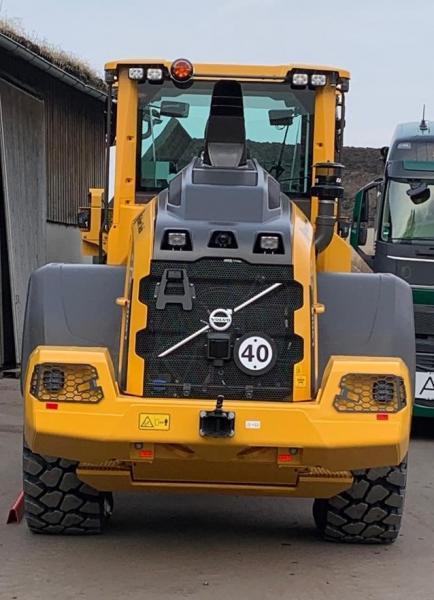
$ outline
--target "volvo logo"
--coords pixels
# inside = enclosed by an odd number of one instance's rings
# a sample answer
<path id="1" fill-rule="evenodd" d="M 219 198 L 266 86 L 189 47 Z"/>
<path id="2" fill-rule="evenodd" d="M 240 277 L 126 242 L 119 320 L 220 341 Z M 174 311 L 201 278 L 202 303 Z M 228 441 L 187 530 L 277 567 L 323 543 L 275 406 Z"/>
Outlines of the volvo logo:
<path id="1" fill-rule="evenodd" d="M 228 309 L 218 308 L 213 310 L 209 316 L 209 323 L 210 327 L 216 331 L 225 331 L 231 326 L 232 322 L 232 310 Z"/>

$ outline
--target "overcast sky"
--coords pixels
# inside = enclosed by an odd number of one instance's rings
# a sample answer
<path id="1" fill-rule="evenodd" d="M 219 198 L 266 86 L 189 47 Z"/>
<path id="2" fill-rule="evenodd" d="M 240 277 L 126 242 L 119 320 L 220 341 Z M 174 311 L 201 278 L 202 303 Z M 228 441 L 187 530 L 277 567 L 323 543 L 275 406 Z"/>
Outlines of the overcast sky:
<path id="1" fill-rule="evenodd" d="M 352 80 L 348 103 L 345 144 L 360 146 L 387 146 L 396 123 L 420 119 L 423 103 L 427 104 L 427 117 L 434 117 L 434 33 L 434 1 L 424 0 L 159 0 L 0 0 L 0 16 L 13 20 L 27 32 L 83 59 L 101 73 L 104 62 L 111 58 L 152 57 L 173 59 L 182 55 L 195 61 L 275 64 L 297 62 L 337 65 L 351 70 Z"/>

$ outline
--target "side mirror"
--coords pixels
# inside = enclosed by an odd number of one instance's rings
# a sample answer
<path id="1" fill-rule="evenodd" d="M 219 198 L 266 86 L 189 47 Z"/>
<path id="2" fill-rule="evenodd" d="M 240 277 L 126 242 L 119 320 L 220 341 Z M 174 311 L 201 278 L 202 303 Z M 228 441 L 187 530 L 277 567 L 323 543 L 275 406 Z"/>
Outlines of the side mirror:
<path id="1" fill-rule="evenodd" d="M 387 156 L 389 151 L 389 147 L 388 146 L 384 146 L 380 149 L 380 153 L 383 163 L 385 164 L 387 160 Z"/>
<path id="2" fill-rule="evenodd" d="M 410 187 L 406 192 L 408 196 L 409 196 L 413 203 L 417 205 L 422 204 L 430 198 L 431 194 L 430 190 L 425 182 L 422 181 L 410 182 Z"/>
<path id="3" fill-rule="evenodd" d="M 358 246 L 362 246 L 366 245 L 368 237 L 368 223 L 366 222 L 360 222 L 358 230 L 357 241 Z"/>
<path id="4" fill-rule="evenodd" d="M 275 126 L 290 126 L 293 122 L 294 115 L 293 110 L 283 109 L 273 109 L 268 111 L 270 125 Z"/>
<path id="5" fill-rule="evenodd" d="M 375 180 L 357 192 L 355 198 L 353 213 L 353 217 L 350 236 L 350 243 L 357 251 L 359 246 L 363 246 L 367 244 L 369 222 L 370 210 L 369 199 L 371 190 L 375 190 L 377 194 L 383 184 L 383 180 Z"/>
<path id="6" fill-rule="evenodd" d="M 369 212 L 369 198 L 366 190 L 364 190 L 361 195 L 360 202 L 358 219 L 357 224 L 357 245 L 362 246 L 366 245 L 367 241 L 368 232 Z"/>
<path id="7" fill-rule="evenodd" d="M 190 105 L 188 103 L 171 101 L 162 101 L 160 107 L 160 116 L 165 116 L 177 118 L 184 118 L 188 117 Z"/>

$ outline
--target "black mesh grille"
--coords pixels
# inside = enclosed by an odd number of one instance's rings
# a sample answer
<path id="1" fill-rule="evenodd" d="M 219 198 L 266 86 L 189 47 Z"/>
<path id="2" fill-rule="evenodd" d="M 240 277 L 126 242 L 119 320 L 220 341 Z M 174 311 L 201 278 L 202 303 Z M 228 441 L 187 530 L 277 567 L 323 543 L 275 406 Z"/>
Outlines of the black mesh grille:
<path id="1" fill-rule="evenodd" d="M 294 311 L 302 305 L 302 286 L 293 280 L 292 266 L 261 266 L 211 259 L 205 259 L 192 263 L 153 262 L 150 276 L 141 280 L 139 299 L 148 306 L 148 327 L 138 332 L 136 338 L 136 353 L 145 359 L 144 396 L 214 398 L 219 394 L 224 394 L 225 398 L 283 400 L 290 400 L 292 393 L 293 365 L 303 358 L 303 339 L 294 334 Z M 241 371 L 232 359 L 217 367 L 207 357 L 207 335 L 202 335 L 162 359 L 159 354 L 206 324 L 210 313 L 217 308 L 234 308 L 276 282 L 283 282 L 282 286 L 233 315 L 233 323 L 230 330 L 233 342 L 239 337 L 250 332 L 262 332 L 273 339 L 277 347 L 277 362 L 270 371 L 260 376 L 252 376 Z M 168 304 L 164 310 L 156 310 L 155 290 L 165 269 L 186 269 L 190 284 L 194 284 L 195 292 L 192 311 L 187 311 L 177 304 Z"/>

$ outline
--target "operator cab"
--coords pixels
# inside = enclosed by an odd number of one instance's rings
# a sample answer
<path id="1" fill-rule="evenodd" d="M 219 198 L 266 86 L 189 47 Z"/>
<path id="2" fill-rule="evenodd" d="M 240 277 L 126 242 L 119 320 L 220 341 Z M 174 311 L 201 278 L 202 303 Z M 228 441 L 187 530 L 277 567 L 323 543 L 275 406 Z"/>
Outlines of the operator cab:
<path id="1" fill-rule="evenodd" d="M 290 259 L 290 200 L 281 191 L 279 183 L 254 159 L 247 158 L 247 150 L 242 87 L 237 81 L 217 81 L 213 89 L 209 117 L 206 124 L 203 149 L 199 156 L 194 157 L 187 166 L 171 179 L 167 190 L 163 190 L 159 195 L 154 251 L 154 258 L 164 260 L 192 261 L 204 256 L 237 258 L 254 263 L 287 263 Z"/>

